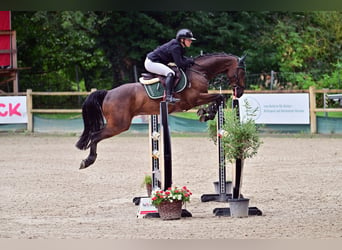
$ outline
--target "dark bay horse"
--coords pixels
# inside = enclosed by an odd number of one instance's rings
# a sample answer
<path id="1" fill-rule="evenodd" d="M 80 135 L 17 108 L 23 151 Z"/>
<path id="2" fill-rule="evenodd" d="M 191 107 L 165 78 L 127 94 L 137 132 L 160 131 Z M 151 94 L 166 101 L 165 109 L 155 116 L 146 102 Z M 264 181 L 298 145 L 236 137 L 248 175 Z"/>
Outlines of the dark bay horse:
<path id="1" fill-rule="evenodd" d="M 160 110 L 160 103 L 163 99 L 150 99 L 141 83 L 128 83 L 110 90 L 99 90 L 91 93 L 86 99 L 82 106 L 82 113 L 84 125 L 84 130 L 80 138 L 76 144 L 76 147 L 82 150 L 91 149 L 88 157 L 81 162 L 80 169 L 86 168 L 95 162 L 97 155 L 97 144 L 102 140 L 119 134 L 129 129 L 133 117 L 137 115 L 144 115 L 159 114 Z M 235 90 L 235 96 L 240 97 L 243 93 L 245 85 L 245 56 L 240 58 L 233 55 L 222 53 L 215 53 L 198 56 L 194 59 L 195 63 L 192 67 L 188 68 L 186 72 L 189 84 L 182 92 L 173 95 L 181 101 L 168 106 L 169 113 L 185 111 L 204 104 L 214 103 L 218 104 L 222 100 L 223 96 L 219 94 L 208 94 L 209 81 L 217 75 L 222 73 L 226 73 L 231 87 Z M 103 117 L 107 120 L 105 124 Z"/>

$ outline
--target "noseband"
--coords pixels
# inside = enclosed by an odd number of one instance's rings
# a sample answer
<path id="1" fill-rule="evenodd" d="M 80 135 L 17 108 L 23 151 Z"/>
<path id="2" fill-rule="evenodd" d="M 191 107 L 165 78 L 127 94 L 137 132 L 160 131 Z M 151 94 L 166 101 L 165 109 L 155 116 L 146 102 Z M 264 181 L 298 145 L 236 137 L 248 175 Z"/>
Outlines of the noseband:
<path id="1" fill-rule="evenodd" d="M 245 72 L 245 66 L 243 62 L 243 64 L 239 63 L 238 67 L 236 69 L 235 73 L 233 77 L 229 78 L 228 79 L 229 82 L 232 82 L 236 83 L 232 86 L 234 90 L 234 96 L 238 95 L 237 94 L 237 92 L 238 88 L 242 88 L 244 91 L 245 87 L 237 85 L 239 84 L 236 84 L 240 82 L 240 80 L 238 72 L 239 69 L 243 69 Z"/>

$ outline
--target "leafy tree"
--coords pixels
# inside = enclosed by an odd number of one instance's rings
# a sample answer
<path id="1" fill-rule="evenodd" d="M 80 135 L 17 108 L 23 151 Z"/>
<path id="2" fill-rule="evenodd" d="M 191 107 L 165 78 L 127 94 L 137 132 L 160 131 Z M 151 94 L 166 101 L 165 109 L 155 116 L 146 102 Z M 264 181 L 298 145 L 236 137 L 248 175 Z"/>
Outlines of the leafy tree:
<path id="1" fill-rule="evenodd" d="M 275 53 L 276 62 L 274 70 L 282 72 L 294 72 L 298 73 L 287 78 L 288 82 L 292 82 L 300 88 L 307 88 L 311 85 L 322 85 L 317 83 L 321 81 L 323 74 L 330 74 L 333 68 L 333 64 L 341 58 L 341 29 L 342 12 L 297 12 L 295 13 L 283 13 L 283 15 L 279 15 L 272 32 L 266 31 L 262 41 L 264 45 L 270 46 Z"/>
<path id="2" fill-rule="evenodd" d="M 99 29 L 98 43 L 105 53 L 106 57 L 111 64 L 111 68 L 113 87 L 114 87 L 126 82 L 133 81 L 133 66 L 139 63 L 141 68 L 147 52 L 158 45 L 158 40 L 167 37 L 167 31 L 157 20 L 142 12 L 108 12 L 108 21 Z"/>
<path id="3" fill-rule="evenodd" d="M 97 48 L 95 39 L 97 28 L 105 18 L 99 20 L 99 16 L 92 12 L 69 11 L 55 12 L 38 11 L 36 12 L 13 12 L 13 28 L 17 30 L 18 38 L 18 49 L 21 53 L 19 57 L 21 66 L 32 68 L 28 71 L 24 72 L 20 77 L 21 88 L 31 88 L 37 90 L 43 89 L 53 91 L 70 90 L 75 89 L 75 66 L 78 66 L 86 83 L 92 80 L 92 76 L 91 72 L 94 68 L 99 67 L 107 68 L 109 64 L 104 56 L 102 51 Z"/>
<path id="4" fill-rule="evenodd" d="M 30 67 L 31 69 L 20 72 L 20 90 L 30 89 L 51 91 L 74 90 L 89 90 L 94 87 L 108 89 L 135 80 L 135 69 L 138 74 L 145 71 L 143 64 L 147 53 L 175 36 L 179 28 L 190 28 L 197 39 L 187 51 L 187 56 L 196 56 L 202 53 L 223 52 L 241 55 L 247 52 L 247 74 L 273 71 L 296 73 L 295 78 L 289 79 L 304 88 L 312 84 L 319 86 L 340 86 L 335 83 L 340 77 L 342 26 L 342 13 L 337 11 L 305 12 L 284 12 L 226 11 L 72 11 L 45 11 L 21 12 L 13 11 L 12 16 L 12 28 L 17 31 L 18 57 L 20 67 Z"/>

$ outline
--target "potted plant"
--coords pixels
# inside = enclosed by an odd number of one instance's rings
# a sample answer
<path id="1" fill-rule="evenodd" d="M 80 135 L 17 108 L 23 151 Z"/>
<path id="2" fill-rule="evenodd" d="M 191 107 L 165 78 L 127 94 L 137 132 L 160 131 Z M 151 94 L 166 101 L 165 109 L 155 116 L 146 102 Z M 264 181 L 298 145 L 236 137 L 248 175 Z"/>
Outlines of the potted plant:
<path id="1" fill-rule="evenodd" d="M 247 216 L 248 214 L 248 204 L 249 200 L 240 197 L 240 187 L 243 167 L 245 159 L 254 157 L 257 153 L 259 148 L 262 143 L 259 136 L 258 128 L 253 119 L 254 115 L 257 110 L 253 110 L 248 101 L 245 99 L 244 105 L 246 110 L 246 116 L 240 121 L 237 108 L 227 109 L 224 110 L 224 123 L 221 131 L 216 131 L 216 122 L 210 122 L 208 125 L 208 130 L 210 138 L 216 143 L 217 135 L 220 136 L 226 160 L 235 164 L 233 179 L 236 179 L 232 182 L 234 183 L 232 198 L 229 202 L 232 210 L 233 202 L 238 202 L 238 206 L 245 209 L 246 205 L 241 203 L 243 202 L 247 203 Z M 236 217 L 245 217 L 240 214 Z"/>
<path id="2" fill-rule="evenodd" d="M 181 188 L 175 186 L 167 189 L 166 191 L 161 190 L 157 190 L 152 193 L 151 201 L 152 205 L 157 208 L 161 219 L 166 220 L 180 219 L 182 211 L 182 205 L 190 201 L 190 197 L 192 194 L 190 190 L 185 186 Z"/>
<path id="3" fill-rule="evenodd" d="M 142 187 L 146 187 L 148 197 L 150 197 L 152 192 L 152 176 L 145 173 L 145 175 L 142 183 Z"/>
<path id="4" fill-rule="evenodd" d="M 253 119 L 256 110 L 252 110 L 252 108 L 246 98 L 244 104 L 246 111 L 246 116 L 240 122 L 240 118 L 237 114 L 238 111 L 237 108 L 227 109 L 224 112 L 224 119 L 223 130 L 218 132 L 221 134 L 222 143 L 224 148 L 225 154 L 226 159 L 232 163 L 237 159 L 245 160 L 245 159 L 254 157 L 257 153 L 260 146 L 262 142 L 261 142 L 259 134 L 258 129 Z"/>

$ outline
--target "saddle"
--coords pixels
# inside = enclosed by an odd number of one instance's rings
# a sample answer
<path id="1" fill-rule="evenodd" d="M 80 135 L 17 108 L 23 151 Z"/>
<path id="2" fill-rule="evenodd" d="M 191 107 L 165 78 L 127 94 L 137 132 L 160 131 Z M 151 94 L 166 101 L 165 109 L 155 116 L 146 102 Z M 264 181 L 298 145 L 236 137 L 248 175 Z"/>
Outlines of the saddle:
<path id="1" fill-rule="evenodd" d="M 164 96 L 165 83 L 166 77 L 161 75 L 151 73 L 147 72 L 149 73 L 142 73 L 140 79 L 139 77 L 139 82 L 143 85 L 146 91 L 148 96 L 152 99 L 156 99 L 161 98 Z M 178 93 L 184 90 L 188 83 L 186 75 L 183 70 L 180 69 L 179 70 L 177 66 L 171 66 L 171 68 L 175 73 L 174 82 L 173 87 L 174 85 L 174 93 Z"/>
<path id="2" fill-rule="evenodd" d="M 147 85 L 160 82 L 164 87 L 166 86 L 165 81 L 166 77 L 162 75 L 155 74 L 150 72 L 144 72 L 146 73 L 141 73 L 141 77 L 139 78 L 139 82 L 145 85 Z M 176 65 L 172 64 L 170 65 L 169 63 L 170 68 L 175 72 L 173 87 L 177 86 L 181 78 L 181 74 L 180 70 Z"/>

